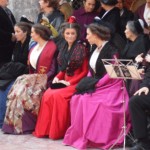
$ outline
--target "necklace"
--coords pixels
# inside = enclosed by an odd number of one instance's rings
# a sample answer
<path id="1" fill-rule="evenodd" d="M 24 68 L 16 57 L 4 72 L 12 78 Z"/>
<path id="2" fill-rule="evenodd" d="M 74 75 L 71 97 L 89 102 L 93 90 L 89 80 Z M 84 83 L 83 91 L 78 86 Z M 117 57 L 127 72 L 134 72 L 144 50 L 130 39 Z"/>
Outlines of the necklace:
<path id="1" fill-rule="evenodd" d="M 102 45 L 101 45 L 97 47 L 97 50 L 100 51 L 102 47 Z"/>

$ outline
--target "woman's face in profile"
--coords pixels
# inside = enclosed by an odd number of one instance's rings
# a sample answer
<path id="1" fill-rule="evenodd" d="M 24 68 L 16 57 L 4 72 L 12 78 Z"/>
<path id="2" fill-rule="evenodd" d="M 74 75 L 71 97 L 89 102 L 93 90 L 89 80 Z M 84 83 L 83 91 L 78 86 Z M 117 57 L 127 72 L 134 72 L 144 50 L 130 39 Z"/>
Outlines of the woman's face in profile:
<path id="1" fill-rule="evenodd" d="M 77 38 L 77 33 L 75 29 L 71 28 L 66 28 L 68 29 L 65 29 L 64 33 L 64 37 L 67 42 L 71 44 L 75 43 L 74 42 Z"/>
<path id="2" fill-rule="evenodd" d="M 37 42 L 40 36 L 36 33 L 34 28 L 32 26 L 31 31 L 31 36 L 34 41 Z"/>
<path id="3" fill-rule="evenodd" d="M 127 24 L 126 26 L 125 33 L 125 35 L 127 39 L 131 39 L 131 38 L 133 34 L 129 28 Z"/>
<path id="4" fill-rule="evenodd" d="M 88 27 L 87 29 L 87 33 L 86 38 L 88 41 L 90 45 L 95 44 L 94 42 L 95 40 L 95 36 L 94 35 Z"/>
<path id="5" fill-rule="evenodd" d="M 14 27 L 16 40 L 21 42 L 22 44 L 25 40 L 27 35 L 27 32 L 23 32 L 22 29 L 17 26 Z"/>
<path id="6" fill-rule="evenodd" d="M 48 2 L 44 2 L 44 0 L 39 0 L 39 4 L 41 9 L 43 10 L 48 7 Z"/>

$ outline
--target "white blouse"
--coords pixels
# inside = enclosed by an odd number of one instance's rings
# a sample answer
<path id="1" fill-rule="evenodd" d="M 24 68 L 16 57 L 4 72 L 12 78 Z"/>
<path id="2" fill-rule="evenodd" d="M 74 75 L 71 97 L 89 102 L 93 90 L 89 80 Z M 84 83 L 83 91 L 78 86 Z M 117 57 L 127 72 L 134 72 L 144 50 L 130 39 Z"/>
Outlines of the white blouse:
<path id="1" fill-rule="evenodd" d="M 104 46 L 108 41 L 105 41 L 102 45 L 102 46 L 98 48 L 99 47 L 96 48 L 92 55 L 90 59 L 90 63 L 89 63 L 91 68 L 95 71 L 93 72 L 96 72 L 96 63 L 99 55 L 101 51 Z"/>
<path id="2" fill-rule="evenodd" d="M 39 44 L 36 45 L 32 51 L 30 55 L 30 63 L 33 68 L 36 69 L 37 62 L 40 55 L 43 49 L 47 43 L 47 42 L 42 46 L 44 47 L 39 48 Z"/>

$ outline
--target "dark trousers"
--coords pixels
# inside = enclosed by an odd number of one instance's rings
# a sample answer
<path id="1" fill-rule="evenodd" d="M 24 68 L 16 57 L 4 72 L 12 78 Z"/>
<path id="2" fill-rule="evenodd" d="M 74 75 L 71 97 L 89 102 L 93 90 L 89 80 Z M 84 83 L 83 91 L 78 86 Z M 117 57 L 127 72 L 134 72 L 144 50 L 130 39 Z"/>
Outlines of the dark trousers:
<path id="1" fill-rule="evenodd" d="M 147 115 L 146 111 L 149 110 L 150 110 L 150 91 L 148 95 L 142 94 L 140 96 L 138 95 L 131 97 L 130 101 L 129 102 L 129 106 L 131 118 L 133 129 L 134 136 L 138 139 L 141 138 L 147 138 L 148 136 L 148 131 L 147 127 L 148 123 L 147 119 Z"/>

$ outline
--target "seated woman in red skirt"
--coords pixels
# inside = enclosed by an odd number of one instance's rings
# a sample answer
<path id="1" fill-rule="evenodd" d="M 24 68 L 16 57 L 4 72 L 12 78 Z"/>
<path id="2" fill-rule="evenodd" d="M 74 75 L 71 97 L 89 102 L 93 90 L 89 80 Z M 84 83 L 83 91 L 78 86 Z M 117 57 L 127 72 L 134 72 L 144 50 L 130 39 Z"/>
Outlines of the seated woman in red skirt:
<path id="1" fill-rule="evenodd" d="M 56 76 L 53 81 L 53 86 L 46 91 L 43 96 L 42 99 L 40 110 L 38 117 L 38 120 L 36 126 L 35 131 L 33 134 L 38 137 L 42 137 L 47 136 L 52 139 L 56 139 L 63 138 L 64 135 L 66 131 L 70 124 L 70 116 L 69 103 L 72 95 L 76 92 L 75 88 L 77 83 L 87 74 L 88 68 L 87 66 L 88 62 L 86 54 L 86 47 L 77 41 L 79 37 L 79 25 L 76 23 L 72 23 L 75 18 L 71 17 L 68 22 L 63 24 L 62 27 L 62 34 L 66 42 L 67 43 L 63 46 L 58 55 L 58 62 L 60 66 L 60 71 Z M 53 88 L 59 88 L 57 89 L 51 89 Z M 64 83 L 64 87 L 62 86 Z"/>

